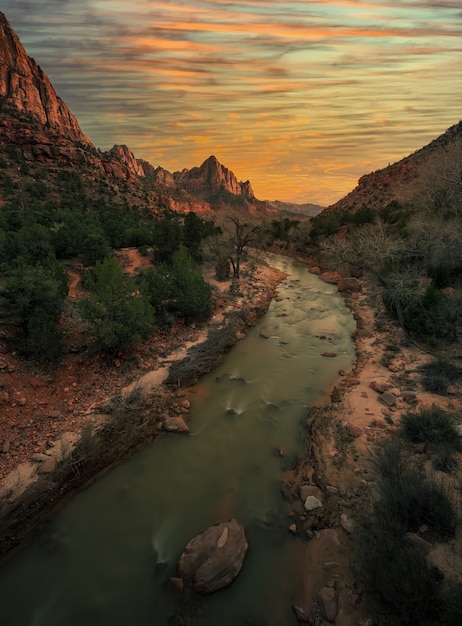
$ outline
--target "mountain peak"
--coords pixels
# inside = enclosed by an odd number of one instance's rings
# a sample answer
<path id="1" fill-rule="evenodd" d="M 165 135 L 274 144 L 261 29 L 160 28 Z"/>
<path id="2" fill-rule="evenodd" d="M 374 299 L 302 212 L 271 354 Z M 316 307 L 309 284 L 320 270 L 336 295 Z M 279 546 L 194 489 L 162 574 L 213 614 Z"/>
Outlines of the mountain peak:
<path id="1" fill-rule="evenodd" d="M 76 119 L 61 98 L 58 97 L 48 77 L 33 59 L 29 57 L 21 43 L 4 14 L 0 12 L 0 95 L 8 101 L 19 110 L 27 113 L 39 122 L 56 130 L 64 136 L 91 146 L 93 145 L 82 131 Z"/>
<path id="2" fill-rule="evenodd" d="M 215 156 L 211 155 L 198 167 L 194 167 L 189 170 L 185 169 L 180 172 L 175 172 L 174 177 L 175 181 L 178 185 L 192 193 L 207 196 L 215 196 L 225 192 L 238 196 L 246 200 L 253 201 L 255 198 L 249 182 L 239 182 L 233 172 L 221 164 Z"/>

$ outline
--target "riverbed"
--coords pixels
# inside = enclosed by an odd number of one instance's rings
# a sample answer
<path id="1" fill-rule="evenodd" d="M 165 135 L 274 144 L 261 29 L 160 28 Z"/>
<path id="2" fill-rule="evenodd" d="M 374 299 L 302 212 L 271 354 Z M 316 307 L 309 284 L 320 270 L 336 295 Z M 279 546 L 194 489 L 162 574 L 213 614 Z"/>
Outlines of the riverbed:
<path id="1" fill-rule="evenodd" d="M 50 524 L 30 544 L 0 570 L 0 623 L 12 626 L 100 626 L 189 624 L 206 626 L 248 624 L 294 624 L 290 606 L 301 539 L 289 535 L 289 509 L 280 492 L 283 473 L 304 449 L 306 408 L 324 402 L 337 378 L 339 370 L 349 370 L 355 354 L 351 335 L 355 322 L 334 285 L 327 284 L 308 272 L 306 266 L 288 258 L 272 256 L 271 264 L 288 274 L 263 320 L 231 350 L 222 364 L 186 393 L 191 403 L 190 434 L 164 436 L 106 474 L 86 490 L 76 495 Z M 245 525 L 249 549 L 241 574 L 230 587 L 206 598 L 178 594 L 167 582 L 174 575 L 178 558 L 188 541 L 210 525 L 234 517 Z"/>

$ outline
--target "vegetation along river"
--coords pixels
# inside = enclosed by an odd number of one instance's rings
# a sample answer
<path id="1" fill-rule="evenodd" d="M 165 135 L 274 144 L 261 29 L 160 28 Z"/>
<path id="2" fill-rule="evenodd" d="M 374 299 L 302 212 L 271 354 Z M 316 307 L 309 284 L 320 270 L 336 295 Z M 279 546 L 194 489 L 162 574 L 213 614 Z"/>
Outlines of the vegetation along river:
<path id="1" fill-rule="evenodd" d="M 355 355 L 351 335 L 355 324 L 335 286 L 327 284 L 308 272 L 306 266 L 288 258 L 271 256 L 271 264 L 289 274 L 263 320 L 229 352 L 224 362 L 194 387 L 188 397 L 191 401 L 190 435 L 167 434 L 103 476 L 91 486 L 75 496 L 26 548 L 0 569 L 0 625 L 9 626 L 160 626 L 183 623 L 199 626 L 273 625 L 282 626 L 295 623 L 291 610 L 295 565 L 302 540 L 289 534 L 289 511 L 280 491 L 284 471 L 304 448 L 306 407 L 322 403 L 342 369 L 349 369 Z M 179 556 L 190 539 L 213 524 L 234 518 L 245 525 L 249 549 L 241 572 L 231 586 L 208 596 L 182 596 L 167 583 L 174 574 Z M 322 357 L 325 352 L 336 353 L 336 357 Z"/>

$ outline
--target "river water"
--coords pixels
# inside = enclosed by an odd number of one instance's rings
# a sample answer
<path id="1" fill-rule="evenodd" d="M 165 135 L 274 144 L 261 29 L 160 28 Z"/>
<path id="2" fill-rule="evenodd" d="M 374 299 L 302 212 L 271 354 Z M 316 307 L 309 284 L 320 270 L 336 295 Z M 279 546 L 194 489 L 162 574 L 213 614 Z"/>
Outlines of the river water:
<path id="1" fill-rule="evenodd" d="M 326 284 L 308 272 L 306 266 L 286 257 L 271 256 L 271 264 L 289 274 L 263 320 L 229 352 L 224 362 L 191 390 L 191 435 L 170 434 L 157 440 L 74 497 L 30 544 L 0 570 L 0 625 L 7 626 L 161 626 L 184 623 L 194 626 L 293 625 L 294 579 L 302 540 L 289 535 L 289 509 L 280 492 L 283 474 L 304 448 L 306 407 L 322 403 L 338 376 L 339 369 L 349 369 L 355 355 L 351 335 L 355 323 L 334 285 Z M 249 548 L 241 573 L 231 586 L 208 597 L 181 596 L 166 583 L 175 574 L 177 560 L 188 541 L 212 524 L 228 520 L 234 516 L 245 525 Z M 335 357 L 321 357 L 324 352 L 336 353 Z"/>

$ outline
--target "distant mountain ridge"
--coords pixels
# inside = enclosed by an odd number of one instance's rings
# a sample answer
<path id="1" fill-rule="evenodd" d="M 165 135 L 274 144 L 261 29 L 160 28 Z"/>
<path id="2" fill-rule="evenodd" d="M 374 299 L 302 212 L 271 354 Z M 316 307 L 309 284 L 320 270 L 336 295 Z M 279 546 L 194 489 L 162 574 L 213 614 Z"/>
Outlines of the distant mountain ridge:
<path id="1" fill-rule="evenodd" d="M 278 210 L 288 212 L 300 214 L 304 216 L 312 217 L 317 215 L 324 210 L 325 207 L 319 205 L 308 203 L 300 204 L 280 201 L 278 200 L 273 201 L 267 200 L 269 204 Z"/>

